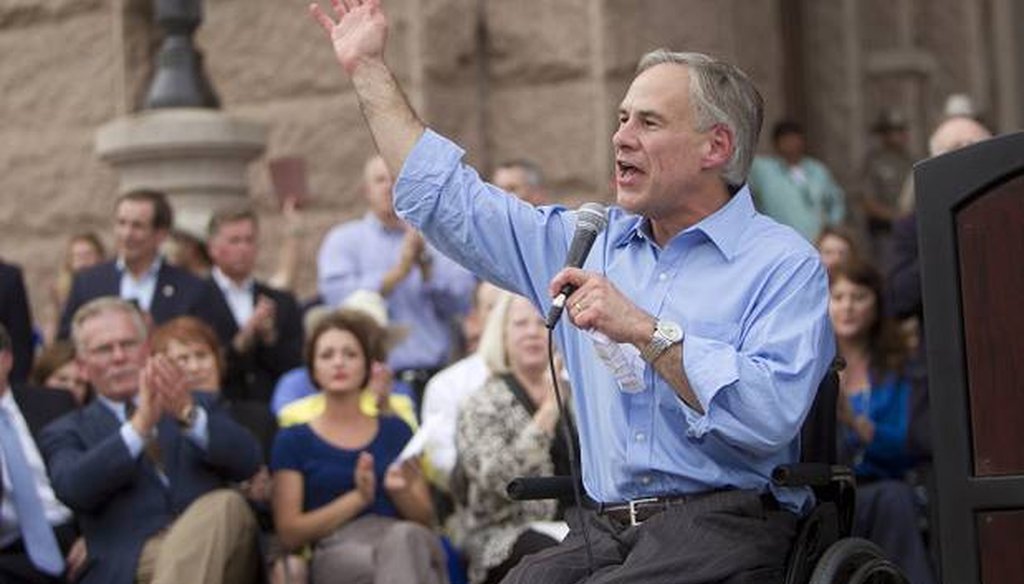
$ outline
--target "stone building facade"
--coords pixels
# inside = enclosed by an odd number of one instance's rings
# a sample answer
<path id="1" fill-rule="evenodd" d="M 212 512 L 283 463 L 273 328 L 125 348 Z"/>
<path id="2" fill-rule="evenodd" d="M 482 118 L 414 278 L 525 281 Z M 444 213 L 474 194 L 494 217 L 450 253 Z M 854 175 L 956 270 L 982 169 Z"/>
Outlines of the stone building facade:
<path id="1" fill-rule="evenodd" d="M 910 115 L 915 147 L 920 152 L 949 92 L 969 93 L 997 131 L 1014 131 L 1024 122 L 1024 6 L 1016 0 L 508 0 L 384 0 L 392 22 L 388 58 L 425 122 L 463 144 L 470 161 L 486 174 L 499 161 L 527 156 L 544 166 L 556 198 L 570 204 L 586 199 L 609 200 L 610 138 L 615 126 L 615 110 L 641 53 L 660 46 L 715 53 L 740 64 L 757 82 L 767 101 L 766 125 L 786 114 L 806 122 L 812 151 L 833 167 L 843 184 L 855 189 L 858 164 L 869 146 L 871 121 L 882 107 L 899 107 Z M 147 86 L 161 31 L 153 24 L 151 0 L 0 0 L 0 257 L 24 266 L 38 322 L 53 318 L 46 297 L 69 232 L 94 229 L 110 240 L 110 210 L 118 187 L 118 175 L 95 155 L 96 129 L 111 120 L 137 111 Z M 225 112 L 266 125 L 269 139 L 265 156 L 249 166 L 250 197 L 264 217 L 263 265 L 268 271 L 275 261 L 273 243 L 281 227 L 265 164 L 266 157 L 301 155 L 307 159 L 313 201 L 304 214 L 308 229 L 299 292 L 303 297 L 314 293 L 315 252 L 327 227 L 365 212 L 358 186 L 361 165 L 373 148 L 350 86 L 337 69 L 330 50 L 306 12 L 306 0 L 206 0 L 204 23 L 195 37 Z"/>

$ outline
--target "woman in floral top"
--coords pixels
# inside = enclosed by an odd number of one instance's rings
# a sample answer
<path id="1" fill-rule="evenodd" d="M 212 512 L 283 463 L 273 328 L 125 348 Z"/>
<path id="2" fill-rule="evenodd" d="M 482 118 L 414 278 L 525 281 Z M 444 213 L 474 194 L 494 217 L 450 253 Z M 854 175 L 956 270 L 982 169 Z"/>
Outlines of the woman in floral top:
<path id="1" fill-rule="evenodd" d="M 543 316 L 524 298 L 505 293 L 491 312 L 480 342 L 480 349 L 492 375 L 483 388 L 466 399 L 460 407 L 456 443 L 459 455 L 453 486 L 459 505 L 450 525 L 454 538 L 469 559 L 469 577 L 473 584 L 499 582 L 521 557 L 559 543 L 543 525 L 557 518 L 557 501 L 510 501 L 506 494 L 506 484 L 515 477 L 549 475 L 568 471 L 566 446 L 558 427 L 559 413 L 549 372 L 547 336 Z M 569 386 L 559 384 L 564 396 Z"/>

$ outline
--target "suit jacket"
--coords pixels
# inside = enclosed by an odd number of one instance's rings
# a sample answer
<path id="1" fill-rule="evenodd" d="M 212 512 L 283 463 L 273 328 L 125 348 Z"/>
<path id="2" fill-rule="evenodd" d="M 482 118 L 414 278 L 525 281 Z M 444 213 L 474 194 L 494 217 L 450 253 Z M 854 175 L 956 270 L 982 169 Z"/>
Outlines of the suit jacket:
<path id="1" fill-rule="evenodd" d="M 44 427 L 51 422 L 64 415 L 76 409 L 77 404 L 69 392 L 55 389 L 27 386 L 13 386 L 11 390 L 13 398 L 26 422 L 30 433 L 38 448 L 42 451 L 40 436 Z M 0 497 L 4 486 L 0 483 Z"/>
<path id="2" fill-rule="evenodd" d="M 249 352 L 238 353 L 231 344 L 239 329 L 222 290 L 212 277 L 203 281 L 199 301 L 193 306 L 192 314 L 207 323 L 215 330 L 227 356 L 226 376 L 222 392 L 225 397 L 233 401 L 258 401 L 268 405 L 277 380 L 286 372 L 302 364 L 302 350 L 303 336 L 301 315 L 296 301 L 291 294 L 271 288 L 259 282 L 254 283 L 254 301 L 260 296 L 267 296 L 276 303 L 276 341 L 269 345 L 257 338 Z"/>
<path id="3" fill-rule="evenodd" d="M 159 325 L 177 316 L 187 314 L 196 301 L 201 287 L 201 280 L 191 274 L 164 261 L 158 273 L 157 282 L 149 311 L 155 324 Z M 72 318 L 77 309 L 93 299 L 105 296 L 119 296 L 121 276 L 115 261 L 107 261 L 82 272 L 74 277 L 67 301 L 62 312 L 57 338 L 65 339 L 69 337 Z"/>
<path id="4" fill-rule="evenodd" d="M 40 436 L 45 426 L 63 415 L 74 411 L 77 407 L 77 403 L 69 391 L 39 387 L 21 385 L 11 387 L 12 395 L 20 410 L 28 426 L 30 432 L 38 447 L 40 443 Z"/>
<path id="5" fill-rule="evenodd" d="M 134 582 L 138 559 L 145 540 L 167 526 L 197 498 L 211 491 L 251 477 L 262 464 L 260 448 L 255 438 L 235 422 L 216 402 L 215 396 L 195 393 L 196 404 L 206 410 L 208 417 L 209 445 L 205 453 L 183 435 L 175 421 L 166 416 L 158 423 L 158 435 L 168 486 L 162 482 L 155 467 L 144 454 L 132 458 L 119 432 L 121 422 L 102 401 L 96 400 L 82 409 L 59 419 L 44 430 L 41 442 L 57 497 L 77 513 L 81 530 L 86 539 L 92 565 L 81 580 L 82 584 L 129 584 Z"/>
<path id="6" fill-rule="evenodd" d="M 10 374 L 10 383 L 17 384 L 27 380 L 32 365 L 33 357 L 33 335 L 31 314 L 22 273 L 18 267 L 0 262 L 0 321 L 7 330 L 11 338 L 14 361 L 13 368 Z"/>

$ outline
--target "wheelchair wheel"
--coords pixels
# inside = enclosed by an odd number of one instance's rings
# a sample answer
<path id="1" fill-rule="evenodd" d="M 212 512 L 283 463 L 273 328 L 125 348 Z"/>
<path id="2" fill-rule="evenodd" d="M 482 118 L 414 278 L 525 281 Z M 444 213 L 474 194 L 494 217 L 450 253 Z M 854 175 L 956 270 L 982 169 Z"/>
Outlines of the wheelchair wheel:
<path id="1" fill-rule="evenodd" d="M 891 564 L 877 546 L 869 541 L 859 538 L 846 538 L 835 543 L 826 550 L 813 571 L 809 584 L 903 584 L 905 580 L 896 567 Z"/>
<path id="2" fill-rule="evenodd" d="M 891 562 L 882 558 L 877 558 L 868 561 L 859 567 L 851 576 L 847 584 L 906 584 L 906 580 L 897 567 Z"/>

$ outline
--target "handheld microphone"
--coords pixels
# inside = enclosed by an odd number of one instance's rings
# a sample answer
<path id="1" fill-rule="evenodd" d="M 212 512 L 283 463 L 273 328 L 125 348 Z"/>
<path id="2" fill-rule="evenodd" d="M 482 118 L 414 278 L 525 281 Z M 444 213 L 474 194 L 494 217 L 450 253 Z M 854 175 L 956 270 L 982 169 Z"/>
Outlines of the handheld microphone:
<path id="1" fill-rule="evenodd" d="M 573 239 L 566 260 L 565 267 L 582 267 L 598 235 L 607 226 L 607 209 L 602 205 L 592 202 L 583 204 L 577 211 L 577 224 Z M 552 329 L 559 319 L 563 311 L 566 300 L 576 289 L 573 285 L 567 283 L 553 300 L 546 319 L 546 327 Z"/>

